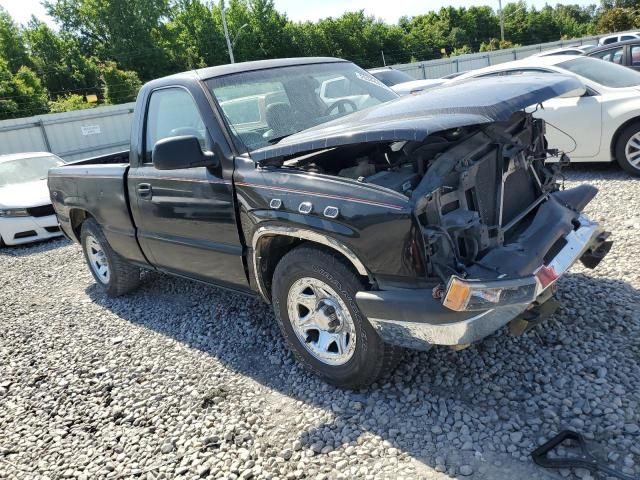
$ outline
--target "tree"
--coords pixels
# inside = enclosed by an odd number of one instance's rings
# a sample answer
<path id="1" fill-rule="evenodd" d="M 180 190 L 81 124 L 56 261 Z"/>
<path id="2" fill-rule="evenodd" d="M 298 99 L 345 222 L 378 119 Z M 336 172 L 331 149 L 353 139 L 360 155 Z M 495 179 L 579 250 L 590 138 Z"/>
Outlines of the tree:
<path id="1" fill-rule="evenodd" d="M 83 96 L 76 94 L 71 94 L 64 96 L 60 97 L 56 100 L 49 102 L 49 109 L 51 113 L 57 113 L 91 108 L 95 107 L 95 104 L 92 104 L 85 101 Z"/>
<path id="2" fill-rule="evenodd" d="M 606 33 L 623 31 L 633 29 L 639 24 L 637 11 L 630 8 L 614 7 L 603 12 L 599 18 L 597 24 L 597 30 L 601 33 Z"/>
<path id="3" fill-rule="evenodd" d="M 17 72 L 21 66 L 29 66 L 31 65 L 28 57 L 24 39 L 22 33 L 6 10 L 0 5 L 0 58 L 4 59 L 11 73 Z"/>
<path id="4" fill-rule="evenodd" d="M 99 75 L 98 69 L 93 59 L 82 54 L 78 40 L 66 33 L 57 34 L 45 24 L 32 17 L 24 33 L 26 38 L 34 68 L 51 94 L 55 97 L 69 91 L 79 93 L 96 93 Z"/>
<path id="5" fill-rule="evenodd" d="M 224 63 L 228 60 L 225 41 L 219 9 L 216 10 L 204 4 L 199 0 L 181 0 L 172 7 L 169 21 L 166 26 L 163 41 L 163 47 L 167 53 L 172 66 L 177 70 L 191 69 Z"/>
<path id="6" fill-rule="evenodd" d="M 112 104 L 120 104 L 135 101 L 138 92 L 142 84 L 135 71 L 125 71 L 118 69 L 114 62 L 109 62 L 101 66 L 101 78 L 103 83 L 105 103 Z"/>
<path id="7" fill-rule="evenodd" d="M 71 34 L 79 39 L 84 54 L 88 56 L 95 55 L 102 61 L 114 61 L 124 70 L 135 70 L 142 79 L 147 80 L 170 73 L 167 57 L 161 45 L 165 27 L 164 20 L 170 13 L 169 0 L 52 0 L 44 2 L 49 15 L 60 23 L 63 31 Z"/>
<path id="8" fill-rule="evenodd" d="M 24 117 L 48 112 L 48 107 L 47 103 L 48 99 L 47 92 L 40 82 L 36 75 L 27 67 L 22 66 L 15 74 L 12 74 L 6 60 L 0 58 L 0 119 Z"/>

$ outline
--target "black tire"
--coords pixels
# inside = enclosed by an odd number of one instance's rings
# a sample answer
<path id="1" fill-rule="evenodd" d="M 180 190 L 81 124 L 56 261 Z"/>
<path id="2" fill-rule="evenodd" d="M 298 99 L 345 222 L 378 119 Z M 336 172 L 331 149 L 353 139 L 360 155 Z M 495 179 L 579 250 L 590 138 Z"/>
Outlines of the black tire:
<path id="1" fill-rule="evenodd" d="M 87 264 L 99 287 L 110 297 L 116 297 L 127 293 L 137 288 L 140 282 L 140 269 L 132 265 L 125 260 L 111 248 L 100 227 L 94 219 L 90 218 L 83 222 L 81 229 L 81 244 Z M 95 239 L 104 253 L 109 271 L 109 276 L 108 280 L 99 277 L 91 264 L 88 252 L 87 241 L 90 238 Z"/>
<path id="2" fill-rule="evenodd" d="M 635 122 L 624 129 L 620 134 L 616 142 L 615 151 L 616 159 L 621 168 L 630 174 L 636 176 L 640 176 L 640 163 L 636 167 L 627 159 L 626 148 L 627 144 L 632 137 L 637 134 L 640 134 L 640 122 Z"/>
<path id="3" fill-rule="evenodd" d="M 299 362 L 309 370 L 329 383 L 342 388 L 355 389 L 367 386 L 384 376 L 394 369 L 402 357 L 403 349 L 384 343 L 358 308 L 355 299 L 356 292 L 363 289 L 363 284 L 359 278 L 347 265 L 340 256 L 323 249 L 303 245 L 287 253 L 278 264 L 274 272 L 272 293 L 274 312 L 283 336 Z M 355 349 L 347 362 L 341 365 L 329 365 L 319 360 L 307 350 L 294 331 L 288 309 L 287 301 L 290 290 L 296 281 L 303 278 L 318 279 L 336 292 L 345 304 L 355 329 Z"/>

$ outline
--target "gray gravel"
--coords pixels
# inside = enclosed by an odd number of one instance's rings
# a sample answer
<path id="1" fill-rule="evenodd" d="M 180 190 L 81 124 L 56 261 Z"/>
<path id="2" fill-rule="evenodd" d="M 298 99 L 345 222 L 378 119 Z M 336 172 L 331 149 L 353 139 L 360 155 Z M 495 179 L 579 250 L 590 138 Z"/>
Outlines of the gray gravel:
<path id="1" fill-rule="evenodd" d="M 598 445 L 597 452 L 622 471 L 640 476 L 640 258 L 638 247 L 640 224 L 640 183 L 612 167 L 578 167 L 568 174 L 568 185 L 587 180 L 602 189 L 587 213 L 605 221 L 615 238 L 614 249 L 595 272 L 577 266 L 560 283 L 561 310 L 545 324 L 522 337 L 510 337 L 503 331 L 459 353 L 440 347 L 428 353 L 412 353 L 384 383 L 363 391 L 348 392 L 329 387 L 299 368 L 286 351 L 269 308 L 259 302 L 187 281 L 150 273 L 145 275 L 139 292 L 112 301 L 98 292 L 76 245 L 60 240 L 28 247 L 0 249 L 0 478 L 241 478 L 324 479 L 345 478 L 591 478 L 587 471 L 541 472 L 528 459 L 531 449 L 565 427 L 577 429 Z"/>

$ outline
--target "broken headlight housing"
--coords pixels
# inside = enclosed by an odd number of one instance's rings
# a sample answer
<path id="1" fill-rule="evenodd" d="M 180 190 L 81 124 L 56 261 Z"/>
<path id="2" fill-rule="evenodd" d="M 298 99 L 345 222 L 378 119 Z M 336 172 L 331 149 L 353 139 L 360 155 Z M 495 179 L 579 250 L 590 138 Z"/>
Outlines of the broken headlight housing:
<path id="1" fill-rule="evenodd" d="M 508 279 L 487 282 L 483 282 L 463 279 L 457 276 L 452 276 L 448 283 L 443 301 L 444 306 L 456 311 L 464 311 L 485 310 L 501 306 L 519 304 L 527 304 L 532 302 L 537 298 L 538 283 L 535 277 Z"/>

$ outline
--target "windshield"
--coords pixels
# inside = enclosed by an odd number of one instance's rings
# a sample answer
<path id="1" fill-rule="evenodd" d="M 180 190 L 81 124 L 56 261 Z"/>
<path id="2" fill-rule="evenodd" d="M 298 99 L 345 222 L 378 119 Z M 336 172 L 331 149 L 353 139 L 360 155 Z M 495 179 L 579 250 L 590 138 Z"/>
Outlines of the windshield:
<path id="1" fill-rule="evenodd" d="M 373 75 L 387 86 L 393 86 L 398 84 L 416 80 L 412 76 L 402 71 L 390 69 L 386 70 L 382 70 L 371 73 Z"/>
<path id="2" fill-rule="evenodd" d="M 606 87 L 617 88 L 631 87 L 640 85 L 640 73 L 629 68 L 609 62 L 586 57 L 569 60 L 556 65 L 575 74 L 597 83 Z"/>
<path id="3" fill-rule="evenodd" d="M 304 65 L 244 72 L 211 79 L 206 83 L 223 111 L 226 122 L 232 132 L 250 151 L 273 144 L 285 137 L 345 115 L 397 98 L 396 94 L 367 72 L 348 62 L 335 62 Z"/>
<path id="4" fill-rule="evenodd" d="M 60 158 L 53 156 L 44 156 L 40 157 L 33 157 L 0 162 L 0 187 L 19 184 L 46 179 L 49 169 L 64 164 Z"/>

